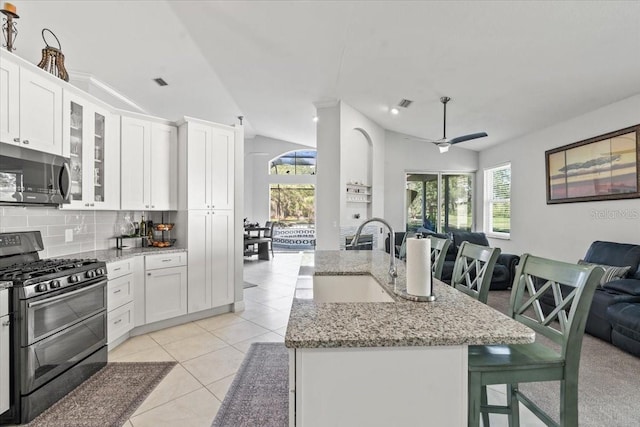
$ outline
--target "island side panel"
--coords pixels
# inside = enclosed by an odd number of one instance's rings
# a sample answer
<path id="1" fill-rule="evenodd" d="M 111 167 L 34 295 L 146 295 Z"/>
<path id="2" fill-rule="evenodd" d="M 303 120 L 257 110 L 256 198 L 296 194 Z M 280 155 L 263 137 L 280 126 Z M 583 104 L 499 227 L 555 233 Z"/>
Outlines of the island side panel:
<path id="1" fill-rule="evenodd" d="M 373 426 L 425 426 L 430 425 L 465 426 L 467 421 L 467 346 L 350 348 L 295 348 L 295 388 L 295 393 L 291 395 L 290 405 L 295 405 L 295 425 L 299 427 L 352 426 L 360 425 Z"/>

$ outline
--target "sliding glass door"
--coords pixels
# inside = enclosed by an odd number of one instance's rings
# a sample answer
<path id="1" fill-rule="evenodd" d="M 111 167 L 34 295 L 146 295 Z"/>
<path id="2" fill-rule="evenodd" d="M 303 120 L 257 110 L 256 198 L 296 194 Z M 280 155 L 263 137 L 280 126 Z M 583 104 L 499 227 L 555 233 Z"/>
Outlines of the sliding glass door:
<path id="1" fill-rule="evenodd" d="M 414 232 L 424 229 L 441 233 L 458 230 L 463 231 L 471 231 L 473 226 L 473 174 L 433 173 L 411 173 L 406 175 L 407 191 L 406 199 L 407 213 L 407 231 Z"/>

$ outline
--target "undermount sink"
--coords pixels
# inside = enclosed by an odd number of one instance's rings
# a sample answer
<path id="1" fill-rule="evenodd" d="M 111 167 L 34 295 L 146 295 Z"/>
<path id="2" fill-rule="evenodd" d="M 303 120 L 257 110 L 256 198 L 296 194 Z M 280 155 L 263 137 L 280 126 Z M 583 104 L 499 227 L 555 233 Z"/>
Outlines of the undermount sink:
<path id="1" fill-rule="evenodd" d="M 317 275 L 313 277 L 313 301 L 321 303 L 352 302 L 394 302 L 394 300 L 382 287 L 375 278 L 369 275 Z"/>

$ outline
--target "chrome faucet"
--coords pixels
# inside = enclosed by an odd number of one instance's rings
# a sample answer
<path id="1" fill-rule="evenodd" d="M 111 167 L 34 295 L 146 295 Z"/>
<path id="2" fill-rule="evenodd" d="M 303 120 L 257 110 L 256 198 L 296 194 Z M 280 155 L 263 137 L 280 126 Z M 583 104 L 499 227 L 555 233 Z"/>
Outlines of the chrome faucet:
<path id="1" fill-rule="evenodd" d="M 393 285 L 395 290 L 397 274 L 395 255 L 395 234 L 393 229 L 391 225 L 385 220 L 381 218 L 374 217 L 367 220 L 362 223 L 358 228 L 351 242 L 350 246 L 358 246 L 358 241 L 365 225 L 369 224 L 368 223 L 377 221 L 385 225 L 389 229 L 390 237 L 390 259 L 389 272 L 388 272 L 390 279 L 389 283 Z"/>

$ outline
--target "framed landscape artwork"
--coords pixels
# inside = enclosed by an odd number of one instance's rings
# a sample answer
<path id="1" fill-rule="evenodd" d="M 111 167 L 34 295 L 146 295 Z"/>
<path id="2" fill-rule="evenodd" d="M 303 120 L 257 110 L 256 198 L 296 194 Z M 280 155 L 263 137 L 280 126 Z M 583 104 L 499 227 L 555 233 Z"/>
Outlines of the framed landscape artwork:
<path id="1" fill-rule="evenodd" d="M 640 150 L 640 125 L 639 125 L 546 151 L 547 204 L 632 198 L 640 198 L 639 166 Z"/>

